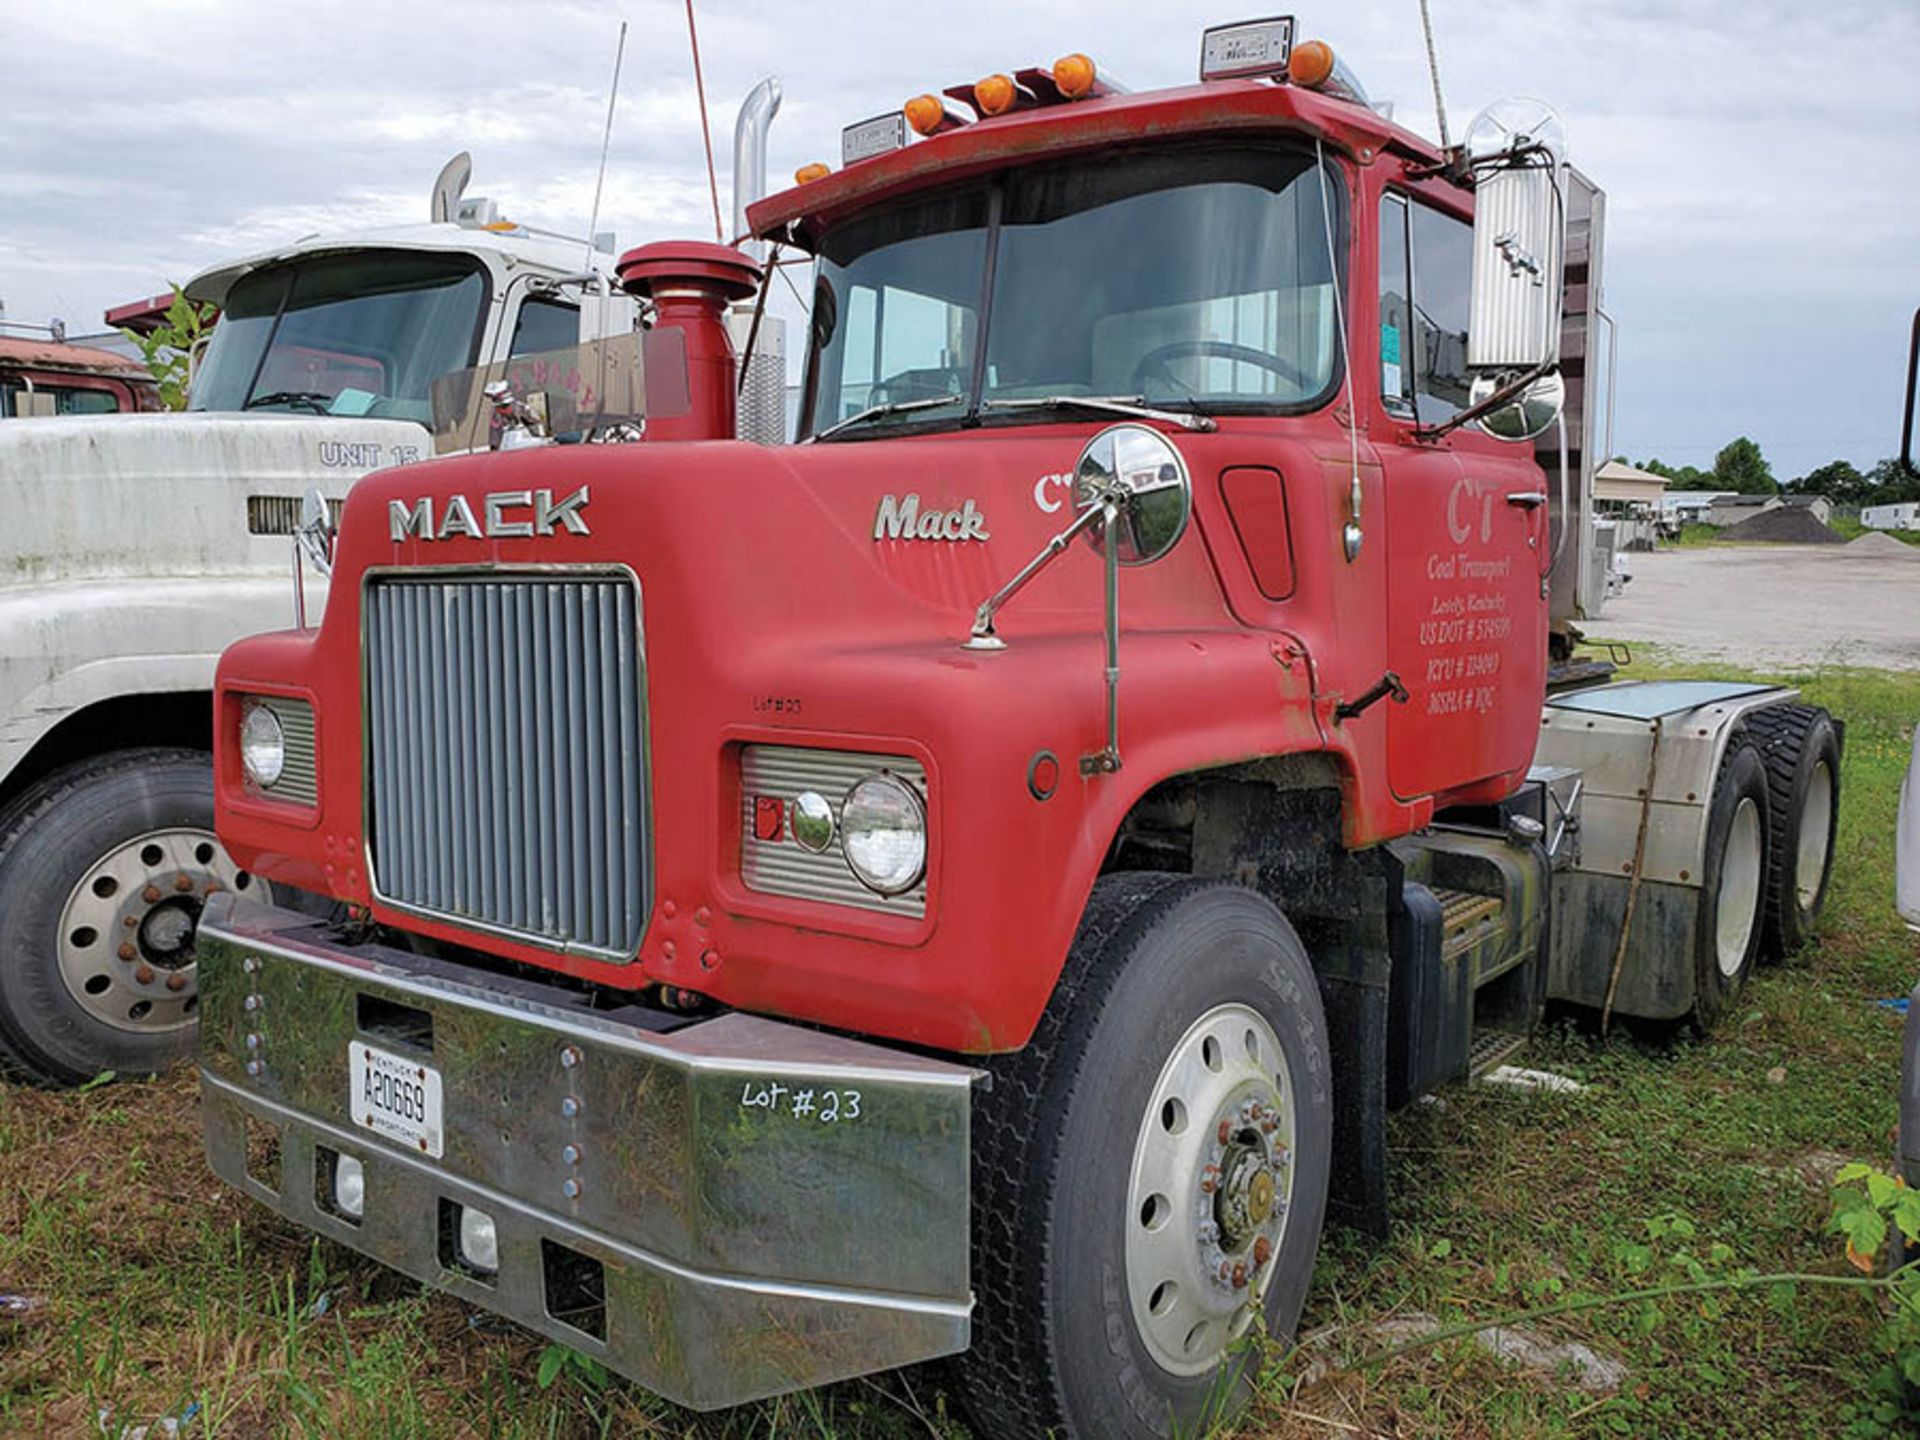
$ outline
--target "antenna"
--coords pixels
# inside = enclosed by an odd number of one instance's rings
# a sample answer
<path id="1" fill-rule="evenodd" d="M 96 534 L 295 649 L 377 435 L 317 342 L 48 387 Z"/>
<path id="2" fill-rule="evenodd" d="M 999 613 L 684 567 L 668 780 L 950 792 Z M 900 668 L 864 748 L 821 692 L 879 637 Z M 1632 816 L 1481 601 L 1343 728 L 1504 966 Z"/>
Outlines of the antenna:
<path id="1" fill-rule="evenodd" d="M 1429 68 L 1434 97 L 1441 149 L 1445 151 L 1450 148 L 1447 122 L 1437 62 L 1437 56 L 1428 0 L 1419 0 Z"/>
<path id="2" fill-rule="evenodd" d="M 610 143 L 610 138 L 624 54 L 624 44 L 629 24 L 624 19 L 620 26 L 601 152 L 591 213 L 587 230 L 586 250 L 583 269 L 593 269 L 594 239 Z"/>
<path id="3" fill-rule="evenodd" d="M 686 6 L 695 81 L 711 192 L 716 241 L 722 244 L 726 243 L 718 197 L 717 181 L 704 88 L 694 11 L 693 0 L 686 0 Z"/>

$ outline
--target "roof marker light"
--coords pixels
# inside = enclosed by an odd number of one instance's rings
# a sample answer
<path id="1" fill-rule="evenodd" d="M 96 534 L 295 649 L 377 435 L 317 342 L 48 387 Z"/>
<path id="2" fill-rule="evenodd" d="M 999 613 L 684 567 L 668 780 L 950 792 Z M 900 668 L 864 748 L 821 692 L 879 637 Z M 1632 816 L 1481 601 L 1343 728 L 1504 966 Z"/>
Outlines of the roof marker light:
<path id="1" fill-rule="evenodd" d="M 947 120 L 946 107 L 940 98 L 932 94 L 922 94 L 906 101 L 902 112 L 909 126 L 920 136 L 931 136 L 944 128 Z"/>
<path id="2" fill-rule="evenodd" d="M 823 162 L 814 162 L 802 166 L 794 172 L 794 180 L 796 184 L 807 184 L 827 177 L 831 172 L 831 168 Z"/>
<path id="3" fill-rule="evenodd" d="M 1097 74 L 1095 63 L 1089 56 L 1077 52 L 1057 59 L 1052 66 L 1051 75 L 1055 86 L 1066 99 L 1079 99 L 1091 94 L 1096 84 Z"/>
<path id="4" fill-rule="evenodd" d="M 1018 98 L 1018 92 L 1013 78 L 1005 73 L 996 73 L 983 78 L 973 87 L 974 103 L 984 117 L 998 116 L 1013 109 Z"/>
<path id="5" fill-rule="evenodd" d="M 1289 78 L 1295 84 L 1308 88 L 1319 88 L 1332 77 L 1335 67 L 1335 56 L 1331 47 L 1323 41 L 1309 40 L 1294 48 L 1289 58 L 1287 68 Z"/>

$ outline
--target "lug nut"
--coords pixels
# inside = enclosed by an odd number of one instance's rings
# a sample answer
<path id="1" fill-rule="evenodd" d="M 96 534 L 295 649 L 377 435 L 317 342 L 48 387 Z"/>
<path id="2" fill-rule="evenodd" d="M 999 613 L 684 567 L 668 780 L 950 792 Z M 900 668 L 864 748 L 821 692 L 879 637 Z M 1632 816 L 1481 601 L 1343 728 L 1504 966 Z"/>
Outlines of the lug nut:
<path id="1" fill-rule="evenodd" d="M 162 893 L 158 887 L 149 883 L 142 892 L 142 897 L 146 904 L 156 904 L 162 897 Z"/>
<path id="2" fill-rule="evenodd" d="M 1208 1178 L 1201 1181 L 1200 1188 L 1203 1194 L 1211 1194 L 1215 1189 L 1215 1180 Z"/>
<path id="3" fill-rule="evenodd" d="M 133 929 L 137 927 L 139 923 L 139 917 L 132 915 L 128 915 L 123 918 L 122 925 L 128 929 Z"/>
<path id="4" fill-rule="evenodd" d="M 177 992 L 185 988 L 187 981 L 186 976 L 179 972 L 174 972 L 167 977 L 166 985 L 169 990 Z"/>
<path id="5" fill-rule="evenodd" d="M 1221 1144 L 1227 1143 L 1230 1138 L 1231 1132 L 1230 1122 L 1224 1118 L 1219 1121 L 1216 1132 L 1218 1140 Z"/>
<path id="6" fill-rule="evenodd" d="M 183 892 L 191 891 L 194 887 L 194 883 L 191 877 L 184 873 L 180 873 L 174 881 L 176 891 Z"/>
<path id="7" fill-rule="evenodd" d="M 138 952 L 134 944 L 130 942 L 123 942 L 118 948 L 117 954 L 121 960 L 130 962 L 136 958 Z"/>
<path id="8" fill-rule="evenodd" d="M 155 977 L 155 972 L 151 966 L 143 963 L 135 970 L 135 980 L 142 985 L 150 984 Z"/>
<path id="9" fill-rule="evenodd" d="M 1245 1289 L 1248 1282 L 1248 1271 L 1245 1262 L 1235 1263 L 1232 1272 L 1231 1283 L 1235 1289 Z"/>
<path id="10" fill-rule="evenodd" d="M 1272 1250 L 1271 1240 L 1265 1234 L 1256 1238 L 1253 1250 L 1253 1259 L 1256 1267 L 1264 1266 L 1271 1258 Z"/>

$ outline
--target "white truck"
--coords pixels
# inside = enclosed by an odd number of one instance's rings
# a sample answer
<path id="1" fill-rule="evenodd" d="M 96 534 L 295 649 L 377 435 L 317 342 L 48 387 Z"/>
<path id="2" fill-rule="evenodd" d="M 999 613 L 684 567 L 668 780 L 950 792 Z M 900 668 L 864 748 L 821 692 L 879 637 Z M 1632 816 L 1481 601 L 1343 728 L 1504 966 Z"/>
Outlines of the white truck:
<path id="1" fill-rule="evenodd" d="M 306 490 L 317 485 L 333 504 L 367 471 L 487 443 L 485 431 L 432 434 L 432 383 L 447 374 L 635 329 L 635 304 L 610 283 L 612 237 L 591 245 L 501 220 L 489 201 L 460 198 L 469 168 L 460 156 L 436 182 L 431 223 L 310 237 L 197 274 L 185 291 L 222 312 L 194 376 L 188 413 L 41 418 L 0 425 L 0 876 L 0 1068 L 52 1085 L 159 1069 L 190 1049 L 197 1017 L 193 935 L 210 892 L 267 888 L 229 863 L 214 836 L 209 747 L 211 683 L 218 654 L 238 637 L 288 623 L 289 542 Z"/>

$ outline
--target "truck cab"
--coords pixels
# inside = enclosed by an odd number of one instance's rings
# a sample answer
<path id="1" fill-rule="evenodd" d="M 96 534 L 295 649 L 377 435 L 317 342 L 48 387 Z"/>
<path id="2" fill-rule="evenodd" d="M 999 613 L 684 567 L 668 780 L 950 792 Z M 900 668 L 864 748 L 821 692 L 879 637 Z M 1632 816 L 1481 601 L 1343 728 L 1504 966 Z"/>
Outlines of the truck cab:
<path id="1" fill-rule="evenodd" d="M 1490 1063 L 1526 1035 L 1550 988 L 1602 1010 L 1713 1022 L 1778 924 L 1783 893 L 1808 925 L 1824 891 L 1831 827 L 1794 849 L 1775 828 L 1832 810 L 1838 741 L 1825 717 L 1770 687 L 1548 687 L 1604 677 L 1576 667 L 1596 406 L 1587 404 L 1602 206 L 1534 118 L 1482 150 L 1442 151 L 1376 113 L 1347 69 L 1283 17 L 1207 32 L 1198 84 L 1130 94 L 1081 53 L 911 98 L 746 213 L 769 266 L 800 253 L 815 264 L 800 441 L 764 449 L 734 441 L 728 307 L 770 280 L 755 257 L 704 242 L 660 241 L 622 257 L 620 279 L 682 343 L 695 404 L 648 419 L 646 446 L 532 447 L 375 473 L 353 489 L 328 548 L 335 579 L 318 629 L 253 637 L 224 654 L 215 691 L 219 834 L 254 873 L 343 902 L 343 924 L 218 896 L 201 927 L 207 1153 L 221 1178 L 302 1225 L 570 1345 L 702 1410 L 938 1356 L 958 1355 L 960 1397 L 985 1435 L 1135 1437 L 1195 1433 L 1246 1398 L 1257 1334 L 1292 1335 L 1329 1204 L 1366 1226 L 1386 1224 L 1385 1109 Z"/>

